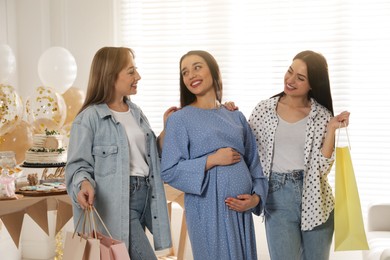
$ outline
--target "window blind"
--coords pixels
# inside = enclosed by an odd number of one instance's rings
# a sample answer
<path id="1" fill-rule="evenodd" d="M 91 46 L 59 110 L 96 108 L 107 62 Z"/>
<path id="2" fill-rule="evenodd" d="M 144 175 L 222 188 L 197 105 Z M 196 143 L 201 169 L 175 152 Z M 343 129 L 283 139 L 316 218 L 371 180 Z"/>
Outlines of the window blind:
<path id="1" fill-rule="evenodd" d="M 322 53 L 328 61 L 335 113 L 347 110 L 351 112 L 349 135 L 351 143 L 351 154 L 360 194 L 364 217 L 369 202 L 390 198 L 390 128 L 390 87 L 388 81 L 390 64 L 390 3 L 386 0 L 331 0 L 327 1 L 311 0 L 247 0 L 237 1 L 217 0 L 211 1 L 193 0 L 117 0 L 117 43 L 121 46 L 128 46 L 134 49 L 136 54 L 135 60 L 142 78 L 139 83 L 138 94 L 131 99 L 143 109 L 157 135 L 163 129 L 162 114 L 170 106 L 179 104 L 179 58 L 189 50 L 200 49 L 206 50 L 213 54 L 219 63 L 222 74 L 224 89 L 223 101 L 232 100 L 248 118 L 252 110 L 259 101 L 283 90 L 283 80 L 284 74 L 296 53 L 308 49 Z M 329 176 L 330 182 L 334 186 L 334 171 Z M 341 143 L 345 144 L 345 133 L 340 138 Z"/>

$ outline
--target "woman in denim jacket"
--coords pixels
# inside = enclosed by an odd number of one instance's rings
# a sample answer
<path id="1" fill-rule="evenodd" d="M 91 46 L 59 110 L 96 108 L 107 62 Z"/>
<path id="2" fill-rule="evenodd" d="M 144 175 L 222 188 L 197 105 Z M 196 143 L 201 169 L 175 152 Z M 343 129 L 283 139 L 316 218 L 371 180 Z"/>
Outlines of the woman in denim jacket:
<path id="1" fill-rule="evenodd" d="M 157 139 L 149 124 L 147 119 L 138 106 L 131 102 L 129 96 L 137 93 L 137 82 L 141 79 L 134 62 L 134 55 L 132 49 L 126 48 L 104 47 L 96 53 L 92 63 L 86 99 L 72 126 L 70 137 L 66 170 L 66 181 L 68 192 L 73 202 L 74 221 L 77 221 L 84 208 L 90 205 L 94 205 L 114 238 L 124 241 L 128 247 L 131 260 L 146 260 L 157 259 L 145 233 L 145 226 L 153 233 L 154 249 L 159 250 L 171 247 L 170 229 L 166 204 L 166 199 L 163 184 L 160 177 L 160 162 L 158 146 L 161 147 L 162 138 Z M 176 108 L 172 107 L 165 112 L 164 121 Z M 105 230 L 100 227 L 101 232 Z"/>

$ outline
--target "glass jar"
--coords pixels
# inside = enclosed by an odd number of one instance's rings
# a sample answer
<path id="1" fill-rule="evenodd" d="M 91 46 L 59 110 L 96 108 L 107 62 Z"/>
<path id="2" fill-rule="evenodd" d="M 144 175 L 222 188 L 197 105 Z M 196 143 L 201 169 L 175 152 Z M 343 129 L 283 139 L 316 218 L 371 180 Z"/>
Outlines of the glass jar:
<path id="1" fill-rule="evenodd" d="M 15 184 L 16 176 L 15 172 L 16 164 L 15 153 L 12 151 L 1 151 L 0 154 L 0 170 L 1 168 L 0 177 L 0 198 L 3 197 L 15 197 Z"/>
<path id="2" fill-rule="evenodd" d="M 7 174 L 9 174 L 11 170 L 15 169 L 17 163 L 16 162 L 15 153 L 12 151 L 0 151 L 0 161 L 1 173 L 2 173 L 7 170 Z"/>

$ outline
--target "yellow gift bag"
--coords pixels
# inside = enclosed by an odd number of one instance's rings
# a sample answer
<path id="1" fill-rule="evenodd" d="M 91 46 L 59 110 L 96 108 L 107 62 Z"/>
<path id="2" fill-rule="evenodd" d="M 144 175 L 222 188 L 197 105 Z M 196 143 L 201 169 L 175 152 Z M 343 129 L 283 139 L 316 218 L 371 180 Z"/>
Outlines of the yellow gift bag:
<path id="1" fill-rule="evenodd" d="M 369 249 L 365 232 L 359 196 L 350 154 L 350 147 L 336 147 L 335 196 L 335 216 L 334 220 L 335 230 L 335 241 L 334 250 L 337 251 L 360 250 L 367 250 Z"/>

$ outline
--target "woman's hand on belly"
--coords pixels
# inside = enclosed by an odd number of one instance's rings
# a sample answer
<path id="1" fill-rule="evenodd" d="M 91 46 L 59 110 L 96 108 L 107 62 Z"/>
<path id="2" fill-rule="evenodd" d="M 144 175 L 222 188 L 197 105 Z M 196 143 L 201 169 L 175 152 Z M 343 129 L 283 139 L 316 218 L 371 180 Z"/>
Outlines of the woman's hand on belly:
<path id="1" fill-rule="evenodd" d="M 237 198 L 229 197 L 225 200 L 225 204 L 227 205 L 229 209 L 239 212 L 244 212 L 250 209 L 255 207 L 259 204 L 260 200 L 260 197 L 256 194 L 251 195 L 249 194 L 241 194 L 243 195 L 238 195 Z"/>
<path id="2" fill-rule="evenodd" d="M 224 148 L 222 148 L 218 149 L 215 153 L 212 154 L 207 157 L 206 166 L 206 171 L 210 169 L 215 166 L 222 166 L 231 165 L 241 161 L 241 156 L 237 151 L 232 148 L 228 147 Z"/>

